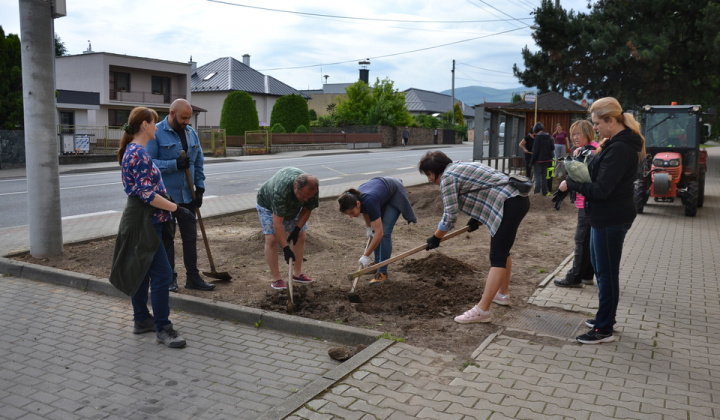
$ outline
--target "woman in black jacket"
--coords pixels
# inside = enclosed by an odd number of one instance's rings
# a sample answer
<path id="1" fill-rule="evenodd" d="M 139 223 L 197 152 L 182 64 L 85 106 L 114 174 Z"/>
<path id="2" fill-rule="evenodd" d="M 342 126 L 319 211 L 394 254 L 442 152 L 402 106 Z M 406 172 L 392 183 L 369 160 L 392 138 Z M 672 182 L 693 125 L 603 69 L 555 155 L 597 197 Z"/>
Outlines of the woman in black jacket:
<path id="1" fill-rule="evenodd" d="M 613 331 L 619 298 L 619 271 L 624 239 L 634 220 L 636 213 L 633 198 L 633 187 L 637 174 L 640 158 L 645 155 L 645 141 L 639 130 L 639 125 L 631 113 L 622 113 L 622 108 L 616 99 L 608 97 L 595 101 L 590 109 L 593 125 L 600 137 L 609 139 L 603 144 L 602 149 L 588 165 L 592 183 L 579 183 L 568 178 L 558 186 L 561 191 L 576 191 L 585 197 L 585 211 L 591 225 L 591 261 L 596 273 L 599 293 L 599 307 L 595 318 L 585 322 L 592 329 L 587 333 L 577 337 L 578 341 L 585 344 L 593 344 L 614 341 Z"/>
<path id="2" fill-rule="evenodd" d="M 549 188 L 547 180 L 547 172 L 552 163 L 554 155 L 554 141 L 550 135 L 544 131 L 544 127 L 541 122 L 537 122 L 532 130 L 535 135 L 532 151 L 531 164 L 533 165 L 534 181 L 534 193 L 537 194 L 541 192 L 544 196 L 549 194 Z"/>

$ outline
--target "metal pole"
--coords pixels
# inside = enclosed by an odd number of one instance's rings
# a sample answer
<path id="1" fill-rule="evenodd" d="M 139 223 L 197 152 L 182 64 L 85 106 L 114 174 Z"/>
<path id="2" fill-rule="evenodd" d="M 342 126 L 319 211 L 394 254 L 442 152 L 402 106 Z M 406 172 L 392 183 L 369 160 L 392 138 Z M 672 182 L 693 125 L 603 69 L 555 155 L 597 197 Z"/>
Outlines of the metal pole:
<path id="1" fill-rule="evenodd" d="M 19 0 L 21 35 L 21 52 L 24 122 L 26 151 L 27 195 L 30 244 L 30 252 L 33 257 L 39 258 L 61 254 L 63 250 L 59 183 L 59 167 L 57 149 L 58 137 L 56 133 L 57 117 L 54 76 L 55 75 L 53 26 L 51 2 L 42 0 Z"/>
<path id="2" fill-rule="evenodd" d="M 453 60 L 452 63 L 452 68 L 451 72 L 452 78 L 452 86 L 451 107 L 451 118 L 450 120 L 453 125 L 455 123 L 454 118 L 454 113 L 455 93 L 454 95 L 455 89 L 455 60 Z"/>

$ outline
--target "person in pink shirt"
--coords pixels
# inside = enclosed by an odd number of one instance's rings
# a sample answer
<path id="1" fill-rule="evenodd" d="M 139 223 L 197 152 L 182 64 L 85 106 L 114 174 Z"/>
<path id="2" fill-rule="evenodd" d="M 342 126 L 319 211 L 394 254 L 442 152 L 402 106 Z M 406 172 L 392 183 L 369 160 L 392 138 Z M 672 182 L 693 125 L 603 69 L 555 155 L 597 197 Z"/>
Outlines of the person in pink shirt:
<path id="1" fill-rule="evenodd" d="M 585 199 L 581 194 L 577 194 L 575 200 L 575 204 L 578 209 L 578 217 L 575 235 L 575 246 L 573 266 L 568 272 L 564 279 L 555 279 L 554 284 L 559 287 L 582 287 L 584 284 L 589 285 L 593 285 L 594 270 L 590 261 L 590 221 L 585 214 L 584 203 Z M 586 160 L 597 152 L 599 148 L 599 144 L 595 140 L 595 135 L 592 124 L 586 120 L 581 120 L 574 123 L 570 128 L 570 132 L 573 142 L 576 147 L 573 152 L 574 156 Z"/>
<path id="2" fill-rule="evenodd" d="M 559 159 L 566 157 L 567 153 L 571 149 L 570 138 L 567 132 L 565 132 L 563 126 L 558 123 L 555 130 L 552 135 L 554 142 L 555 173 L 555 177 L 562 177 L 564 174 L 564 169 L 563 165 L 559 164 Z"/>

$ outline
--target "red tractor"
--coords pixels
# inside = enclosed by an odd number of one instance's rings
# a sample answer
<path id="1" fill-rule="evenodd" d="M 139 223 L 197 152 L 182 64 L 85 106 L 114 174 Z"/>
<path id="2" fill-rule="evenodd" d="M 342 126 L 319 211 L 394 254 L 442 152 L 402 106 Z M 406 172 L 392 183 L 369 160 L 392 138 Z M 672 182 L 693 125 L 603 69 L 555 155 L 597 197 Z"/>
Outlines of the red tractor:
<path id="1" fill-rule="evenodd" d="M 642 131 L 646 141 L 647 156 L 640 165 L 639 177 L 635 182 L 635 203 L 637 212 L 642 214 L 649 197 L 654 197 L 654 202 L 674 202 L 676 198 L 680 198 L 685 209 L 685 216 L 695 217 L 698 208 L 703 206 L 707 155 L 706 151 L 700 148 L 700 144 L 709 136 L 709 125 L 703 125 L 700 105 L 673 105 L 669 106 L 647 105 L 643 108 Z"/>

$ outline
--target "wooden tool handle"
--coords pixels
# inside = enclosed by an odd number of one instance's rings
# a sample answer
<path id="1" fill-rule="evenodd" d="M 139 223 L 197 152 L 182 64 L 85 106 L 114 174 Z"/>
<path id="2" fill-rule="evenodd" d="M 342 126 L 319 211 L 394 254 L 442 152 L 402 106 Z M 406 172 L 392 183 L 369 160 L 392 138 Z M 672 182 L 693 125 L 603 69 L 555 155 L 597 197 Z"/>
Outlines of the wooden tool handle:
<path id="1" fill-rule="evenodd" d="M 357 271 L 353 273 L 348 274 L 348 280 L 352 281 L 353 279 L 369 272 L 385 266 L 397 261 L 405 258 L 418 252 L 426 249 L 426 245 L 421 245 L 406 252 L 379 263 Z M 445 235 L 441 240 L 441 242 L 447 240 L 464 233 L 469 230 L 469 226 L 465 226 L 465 227 L 452 232 Z"/>
<path id="2" fill-rule="evenodd" d="M 199 227 L 200 227 L 210 266 L 213 273 L 216 271 L 213 258 L 210 249 L 204 226 L 199 208 L 196 208 L 196 214 Z M 185 171 L 188 182 L 191 192 L 192 199 L 195 200 L 196 199 L 196 195 L 193 182 L 191 173 L 188 167 Z M 181 156 L 186 156 L 186 152 L 181 150 Z"/>

